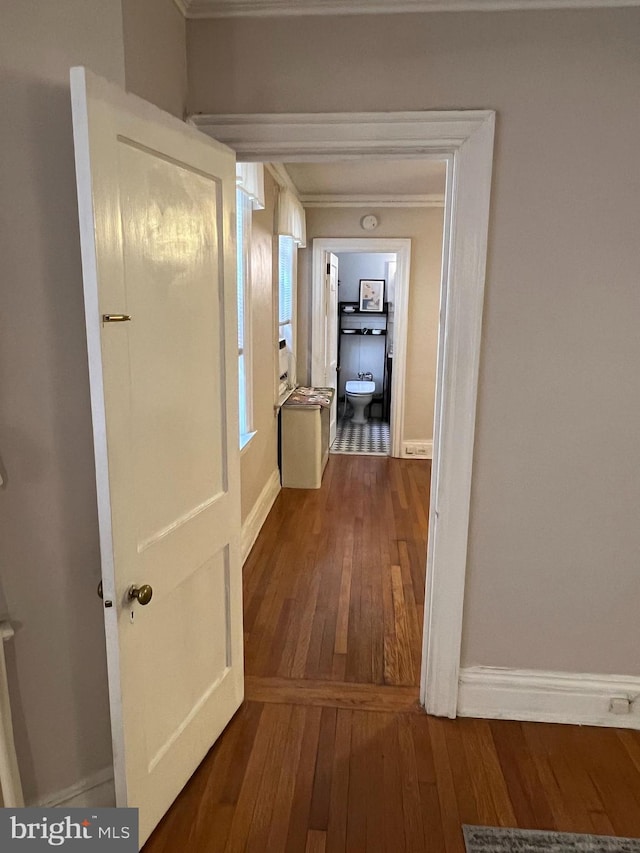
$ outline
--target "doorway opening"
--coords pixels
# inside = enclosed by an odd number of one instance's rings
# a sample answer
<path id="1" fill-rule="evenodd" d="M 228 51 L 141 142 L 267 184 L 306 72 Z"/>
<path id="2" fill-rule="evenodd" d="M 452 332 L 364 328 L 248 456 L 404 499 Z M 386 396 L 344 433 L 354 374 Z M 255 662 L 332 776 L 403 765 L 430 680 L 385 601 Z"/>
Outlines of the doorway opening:
<path id="1" fill-rule="evenodd" d="M 406 388 L 405 384 L 412 240 L 408 238 L 334 238 L 314 238 L 312 250 L 310 356 L 312 384 L 333 384 L 337 389 L 335 410 L 332 414 L 331 442 L 336 451 L 343 450 L 342 436 L 338 437 L 338 425 L 344 428 L 347 449 L 378 455 L 402 456 Z M 356 386 L 356 390 L 371 391 L 371 401 L 365 404 L 363 413 L 356 420 L 367 420 L 367 424 L 353 424 L 354 409 L 360 402 L 347 393 L 347 382 L 373 382 L 373 386 Z M 381 294 L 380 311 L 361 310 L 360 290 L 369 286 L 374 281 Z M 371 441 L 376 429 L 383 435 Z"/>
<path id="2" fill-rule="evenodd" d="M 336 393 L 338 410 L 336 434 L 331 445 L 331 452 L 337 454 L 377 455 L 388 456 L 390 452 L 390 424 L 393 366 L 395 284 L 397 257 L 395 253 L 370 252 L 331 254 L 337 260 L 338 288 L 337 311 L 333 310 L 327 321 L 336 327 L 335 347 L 336 353 L 328 352 L 329 359 L 337 361 Z"/>
<path id="3" fill-rule="evenodd" d="M 495 112 L 486 110 L 393 113 L 197 115 L 191 121 L 214 138 L 231 146 L 242 161 L 301 162 L 372 159 L 437 157 L 447 161 L 442 297 L 434 424 L 433 467 L 431 482 L 420 700 L 429 714 L 455 717 L 457 712 L 474 442 L 494 139 Z"/>

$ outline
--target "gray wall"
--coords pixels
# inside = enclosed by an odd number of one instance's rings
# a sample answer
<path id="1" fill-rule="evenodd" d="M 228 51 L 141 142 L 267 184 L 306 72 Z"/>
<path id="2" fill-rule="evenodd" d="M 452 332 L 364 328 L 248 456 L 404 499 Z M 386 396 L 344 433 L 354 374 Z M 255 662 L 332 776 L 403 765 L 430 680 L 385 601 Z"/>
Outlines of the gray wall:
<path id="1" fill-rule="evenodd" d="M 497 134 L 472 495 L 463 663 L 602 673 L 640 674 L 637 635 L 640 481 L 638 465 L 640 325 L 640 203 L 639 137 L 640 9 L 553 11 L 191 21 L 188 26 L 190 109 L 207 112 L 294 112 L 488 108 L 497 110 Z"/>
<path id="2" fill-rule="evenodd" d="M 126 89 L 182 119 L 184 115 L 187 91 L 186 44 L 186 21 L 173 0 L 122 0 L 124 38 Z"/>
<path id="3" fill-rule="evenodd" d="M 111 764 L 110 738 L 102 610 L 96 592 L 100 571 L 90 412 L 68 74 L 71 65 L 83 64 L 124 86 L 124 63 L 120 4 L 93 0 L 57 0 L 56 4 L 33 0 L 3 0 L 0 33 L 0 108 L 3 118 L 0 164 L 1 201 L 0 261 L 4 323 L 0 337 L 0 450 L 7 483 L 0 491 L 0 548 L 1 586 L 17 637 L 7 647 L 11 695 L 20 765 L 27 800 L 40 799 L 67 787 Z"/>
<path id="4" fill-rule="evenodd" d="M 82 65 L 182 118 L 186 95 L 185 21 L 171 0 L 107 2 L 100 0 L 59 0 L 54 4 L 25 0 L 5 0 L 2 7 L 0 105 L 4 117 L 0 171 L 2 225 L 0 259 L 5 322 L 0 337 L 0 458 L 6 485 L 0 491 L 0 613 L 9 615 L 17 638 L 7 646 L 10 686 L 20 768 L 27 801 L 40 800 L 64 790 L 112 764 L 102 612 L 96 593 L 100 572 L 95 489 L 68 74 L 71 65 Z"/>

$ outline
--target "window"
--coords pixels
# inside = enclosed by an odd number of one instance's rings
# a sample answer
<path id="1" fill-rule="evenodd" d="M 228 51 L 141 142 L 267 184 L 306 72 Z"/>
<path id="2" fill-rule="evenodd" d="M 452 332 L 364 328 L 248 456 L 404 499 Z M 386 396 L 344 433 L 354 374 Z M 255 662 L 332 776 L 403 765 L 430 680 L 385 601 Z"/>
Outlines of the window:
<path id="1" fill-rule="evenodd" d="M 288 188 L 281 188 L 278 197 L 278 204 L 276 222 L 276 232 L 278 236 L 278 322 L 279 326 L 278 345 L 278 394 L 281 401 L 288 390 L 296 386 L 296 334 L 295 330 L 297 271 L 297 250 L 306 246 L 306 226 L 304 209 L 298 198 Z"/>
<path id="2" fill-rule="evenodd" d="M 292 236 L 279 236 L 278 256 L 279 288 L 278 294 L 279 352 L 279 395 L 283 396 L 295 383 L 294 354 L 294 295 L 295 289 L 297 247 Z"/>
<path id="3" fill-rule="evenodd" d="M 251 340 L 249 319 L 250 315 L 250 247 L 252 208 L 252 202 L 248 195 L 240 189 L 236 191 L 237 260 L 237 302 L 238 324 L 238 366 L 239 388 L 239 430 L 240 447 L 244 446 L 250 438 L 252 427 L 252 393 L 250 347 Z"/>

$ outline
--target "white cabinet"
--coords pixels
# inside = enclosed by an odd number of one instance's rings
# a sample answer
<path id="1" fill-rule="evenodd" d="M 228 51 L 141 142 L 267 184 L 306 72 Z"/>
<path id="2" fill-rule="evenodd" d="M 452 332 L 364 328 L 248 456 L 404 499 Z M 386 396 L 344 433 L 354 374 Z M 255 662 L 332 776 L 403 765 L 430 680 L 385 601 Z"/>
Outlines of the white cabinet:
<path id="1" fill-rule="evenodd" d="M 333 389 L 298 389 L 283 405 L 281 411 L 281 478 L 283 487 L 310 489 L 320 488 L 323 474 L 329 455 L 330 405 L 333 393 Z M 314 401 L 314 394 L 300 394 L 300 390 L 305 392 L 314 391 L 324 399 L 322 403 Z M 326 399 L 330 404 L 323 403 Z"/>

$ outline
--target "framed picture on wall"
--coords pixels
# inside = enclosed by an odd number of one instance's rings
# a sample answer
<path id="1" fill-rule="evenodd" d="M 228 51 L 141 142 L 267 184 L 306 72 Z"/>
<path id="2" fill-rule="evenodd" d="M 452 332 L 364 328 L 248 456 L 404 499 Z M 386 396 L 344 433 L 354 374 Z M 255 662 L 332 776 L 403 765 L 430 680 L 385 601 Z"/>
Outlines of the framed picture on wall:
<path id="1" fill-rule="evenodd" d="M 360 279 L 359 302 L 359 310 L 370 312 L 383 312 L 384 308 L 384 296 L 385 280 Z"/>

